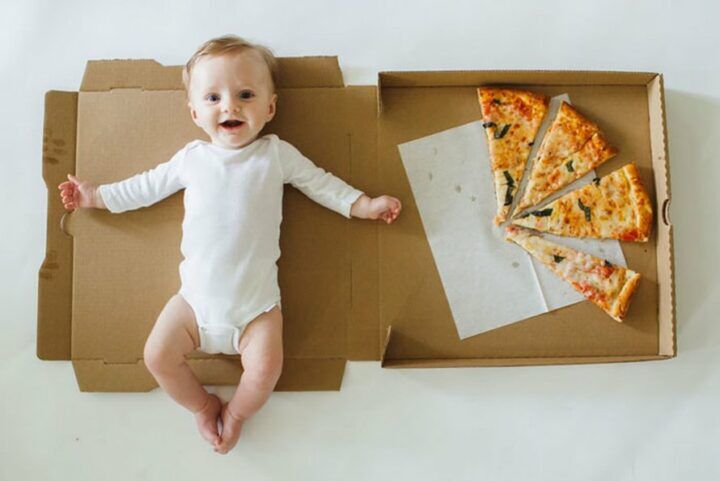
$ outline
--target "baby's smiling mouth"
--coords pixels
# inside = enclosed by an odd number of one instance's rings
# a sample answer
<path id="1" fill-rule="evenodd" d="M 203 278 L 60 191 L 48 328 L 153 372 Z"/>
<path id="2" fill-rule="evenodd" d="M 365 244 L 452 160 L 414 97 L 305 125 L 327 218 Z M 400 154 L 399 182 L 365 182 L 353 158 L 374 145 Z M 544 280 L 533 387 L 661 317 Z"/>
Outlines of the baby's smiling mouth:
<path id="1" fill-rule="evenodd" d="M 227 129 L 231 129 L 239 127 L 243 124 L 243 122 L 239 120 L 227 120 L 225 121 L 220 123 L 220 126 Z"/>

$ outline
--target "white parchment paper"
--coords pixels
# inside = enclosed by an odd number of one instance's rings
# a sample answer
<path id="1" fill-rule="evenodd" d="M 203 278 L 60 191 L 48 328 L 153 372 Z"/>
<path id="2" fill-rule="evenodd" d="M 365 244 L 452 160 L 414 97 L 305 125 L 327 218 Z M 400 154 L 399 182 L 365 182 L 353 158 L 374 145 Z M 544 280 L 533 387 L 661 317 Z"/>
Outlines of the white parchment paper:
<path id="1" fill-rule="evenodd" d="M 479 121 L 399 145 L 399 150 L 459 335 L 462 339 L 586 299 L 519 247 L 504 240 L 504 226 L 497 227 L 491 222 L 497 209 L 485 133 Z M 607 259 L 618 265 L 626 266 L 619 242 L 575 239 L 543 235 L 548 239 Z M 532 159 L 562 100 L 568 96 L 551 98 L 550 109 L 539 132 L 530 157 Z M 591 181 L 594 176 L 594 171 L 548 199 L 546 203 Z M 520 188 L 521 193 L 527 178 L 526 174 Z"/>

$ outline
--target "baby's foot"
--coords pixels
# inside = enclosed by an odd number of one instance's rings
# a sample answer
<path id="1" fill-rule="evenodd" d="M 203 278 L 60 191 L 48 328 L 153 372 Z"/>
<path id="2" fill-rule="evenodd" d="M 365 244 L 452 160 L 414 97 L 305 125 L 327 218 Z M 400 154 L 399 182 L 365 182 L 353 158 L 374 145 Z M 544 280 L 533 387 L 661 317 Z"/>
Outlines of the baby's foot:
<path id="1" fill-rule="evenodd" d="M 203 438 L 211 444 L 216 447 L 220 444 L 221 439 L 219 435 L 217 423 L 221 413 L 222 407 L 222 403 L 218 397 L 213 394 L 209 394 L 205 406 L 195 414 L 195 418 L 198 430 Z"/>
<path id="2" fill-rule="evenodd" d="M 235 446 L 239 438 L 244 418 L 232 414 L 227 404 L 222 407 L 222 427 L 221 440 L 218 446 L 215 447 L 215 451 L 221 454 L 226 454 Z"/>

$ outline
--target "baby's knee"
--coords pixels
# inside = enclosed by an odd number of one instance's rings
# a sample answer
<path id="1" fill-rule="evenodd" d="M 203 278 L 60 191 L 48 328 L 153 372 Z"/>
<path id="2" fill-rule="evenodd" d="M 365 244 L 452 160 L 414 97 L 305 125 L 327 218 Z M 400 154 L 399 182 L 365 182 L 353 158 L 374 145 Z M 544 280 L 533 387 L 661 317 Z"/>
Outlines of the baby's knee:
<path id="1" fill-rule="evenodd" d="M 166 346 L 150 337 L 145 343 L 144 352 L 144 362 L 148 370 L 154 374 L 162 374 L 176 367 L 182 360 L 179 360 L 176 354 Z"/>
<path id="2" fill-rule="evenodd" d="M 243 375 L 246 381 L 256 385 L 261 388 L 270 389 L 274 388 L 278 381 L 282 371 L 283 361 L 282 351 L 278 354 L 270 355 L 257 360 L 253 365 L 246 368 Z"/>

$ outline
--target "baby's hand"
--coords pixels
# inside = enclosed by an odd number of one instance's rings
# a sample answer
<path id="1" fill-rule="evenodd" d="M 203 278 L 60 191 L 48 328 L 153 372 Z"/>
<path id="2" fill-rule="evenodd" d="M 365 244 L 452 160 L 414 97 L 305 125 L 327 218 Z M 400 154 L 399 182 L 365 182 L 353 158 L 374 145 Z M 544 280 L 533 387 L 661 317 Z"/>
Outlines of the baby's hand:
<path id="1" fill-rule="evenodd" d="M 385 195 L 373 198 L 363 195 L 354 203 L 351 209 L 351 215 L 361 218 L 376 219 L 380 219 L 389 224 L 396 220 L 402 208 L 400 201 L 396 198 Z"/>
<path id="2" fill-rule="evenodd" d="M 62 200 L 65 209 L 71 211 L 80 208 L 90 207 L 103 208 L 105 207 L 95 185 L 90 182 L 78 179 L 72 175 L 68 175 L 68 181 L 62 183 L 58 186 Z"/>

